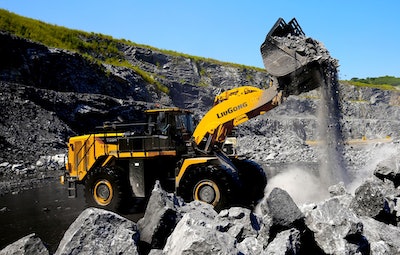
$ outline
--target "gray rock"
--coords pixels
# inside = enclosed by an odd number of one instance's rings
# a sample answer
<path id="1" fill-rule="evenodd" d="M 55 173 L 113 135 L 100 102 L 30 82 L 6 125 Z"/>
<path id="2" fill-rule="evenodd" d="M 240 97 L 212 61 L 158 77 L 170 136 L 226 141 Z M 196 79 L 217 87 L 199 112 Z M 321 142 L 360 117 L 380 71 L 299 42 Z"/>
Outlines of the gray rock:
<path id="1" fill-rule="evenodd" d="M 397 202 L 400 197 L 400 190 L 394 188 L 393 182 L 387 181 L 383 181 L 373 176 L 369 178 L 362 184 L 356 189 L 355 194 L 350 206 L 355 213 L 360 216 L 366 216 L 371 217 L 384 222 L 389 223 L 395 224 L 398 222 L 397 207 Z"/>
<path id="2" fill-rule="evenodd" d="M 326 254 L 346 254 L 347 248 L 346 249 L 347 242 L 345 238 L 353 227 L 359 223 L 360 221 L 356 214 L 349 209 L 348 204 L 349 199 L 345 195 L 328 199 L 318 204 L 311 209 L 304 212 L 306 226 L 314 233 L 314 237 L 317 244 Z"/>
<path id="3" fill-rule="evenodd" d="M 164 255 L 164 254 L 163 250 L 157 249 L 151 249 L 149 253 L 147 254 L 150 255 Z"/>
<path id="4" fill-rule="evenodd" d="M 26 236 L 7 246 L 0 251 L 0 255 L 24 255 L 24 254 L 28 255 L 32 254 L 39 255 L 47 255 L 50 253 L 49 252 L 39 237 L 35 236 L 37 235 L 33 233 L 27 236 Z"/>
<path id="5" fill-rule="evenodd" d="M 216 218 L 216 229 L 222 232 L 226 232 L 237 239 L 238 243 L 248 237 L 258 237 L 258 232 L 261 228 L 260 219 L 255 215 L 248 209 L 239 207 L 233 207 L 229 209 L 222 210 Z"/>
<path id="6" fill-rule="evenodd" d="M 238 251 L 235 246 L 236 242 L 236 239 L 227 233 L 221 232 L 217 230 L 213 227 L 215 223 L 213 218 L 210 218 L 198 211 L 193 211 L 185 214 L 176 226 L 174 230 L 167 240 L 166 244 L 163 250 L 165 254 L 173 255 L 188 254 L 238 254 Z"/>
<path id="7" fill-rule="evenodd" d="M 340 183 L 330 186 L 328 189 L 329 192 L 332 197 L 336 196 L 340 196 L 343 195 L 348 194 L 348 193 L 343 182 L 338 182 Z"/>
<path id="8" fill-rule="evenodd" d="M 154 187 L 145 212 L 144 217 L 139 220 L 137 224 L 140 235 L 140 240 L 148 244 L 155 249 L 161 249 L 163 248 L 168 237 L 172 232 L 177 223 L 183 217 L 179 209 L 185 202 L 180 198 L 171 193 L 168 193 L 162 189 L 158 181 L 157 181 Z"/>
<path id="9" fill-rule="evenodd" d="M 400 164 L 399 159 L 393 156 L 388 159 L 385 160 L 380 162 L 377 166 L 374 172 L 374 175 L 383 180 L 387 179 L 393 182 L 396 188 L 400 185 Z"/>
<path id="10" fill-rule="evenodd" d="M 364 227 L 364 234 L 370 244 L 371 250 L 371 254 L 400 254 L 400 228 L 395 226 L 386 224 L 378 221 L 369 217 L 364 216 L 360 217 Z"/>
<path id="11" fill-rule="evenodd" d="M 237 249 L 243 254 L 250 255 L 258 255 L 262 253 L 263 249 L 263 243 L 258 240 L 257 238 L 253 237 L 246 237 L 246 238 L 236 245 Z"/>
<path id="12" fill-rule="evenodd" d="M 358 254 L 356 253 L 369 255 L 370 253 L 370 244 L 366 237 L 363 234 L 363 229 L 364 227 L 362 222 L 354 223 L 352 221 L 349 231 L 345 237 L 346 241 L 347 241 L 345 249 L 348 255 L 349 254 Z"/>
<path id="13" fill-rule="evenodd" d="M 270 238 L 270 231 L 273 224 L 273 221 L 271 216 L 267 214 L 262 217 L 261 218 L 260 231 L 259 229 L 257 238 L 258 242 L 262 244 L 264 250 L 267 246 Z"/>
<path id="14" fill-rule="evenodd" d="M 262 254 L 269 255 L 278 255 L 295 254 L 299 254 L 300 250 L 301 243 L 300 240 L 300 231 L 296 229 L 292 228 L 293 229 L 286 230 L 279 233 L 278 234 L 268 245 L 266 249 Z"/>
<path id="15" fill-rule="evenodd" d="M 6 168 L 11 166 L 12 165 L 8 162 L 3 162 L 1 163 L 0 164 L 0 168 Z"/>
<path id="16" fill-rule="evenodd" d="M 59 255 L 64 254 L 134 254 L 138 254 L 137 244 L 139 240 L 139 234 L 135 223 L 112 212 L 95 208 L 88 208 L 82 212 L 74 222 L 73 222 L 65 233 L 61 241 L 55 254 Z"/>

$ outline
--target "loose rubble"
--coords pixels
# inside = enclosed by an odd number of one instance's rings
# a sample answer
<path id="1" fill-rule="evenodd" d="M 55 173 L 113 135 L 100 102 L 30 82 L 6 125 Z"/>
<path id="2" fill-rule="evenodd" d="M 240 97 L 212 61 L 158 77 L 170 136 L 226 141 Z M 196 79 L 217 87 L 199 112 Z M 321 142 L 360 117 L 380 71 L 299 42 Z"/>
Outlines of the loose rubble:
<path id="1" fill-rule="evenodd" d="M 234 207 L 216 212 L 211 205 L 197 201 L 186 203 L 179 197 L 174 194 L 165 192 L 157 181 L 154 187 L 143 218 L 136 223 L 112 212 L 94 208 L 87 208 L 67 230 L 55 254 L 106 254 L 110 253 L 127 254 L 222 254 L 390 254 L 400 254 L 400 223 L 399 210 L 400 189 L 392 182 L 393 171 L 397 171 L 397 164 L 388 164 L 394 160 L 379 163 L 375 172 L 382 180 L 373 174 L 356 189 L 355 195 L 350 194 L 342 183 L 329 187 L 331 197 L 319 202 L 304 204 L 299 207 L 285 190 L 276 188 L 261 201 L 255 210 L 238 207 Z M 48 254 L 47 250 L 35 233 L 21 239 L 1 250 L 0 254 L 12 254 L 25 249 L 25 253 Z M 385 165 L 385 171 L 381 170 Z"/>

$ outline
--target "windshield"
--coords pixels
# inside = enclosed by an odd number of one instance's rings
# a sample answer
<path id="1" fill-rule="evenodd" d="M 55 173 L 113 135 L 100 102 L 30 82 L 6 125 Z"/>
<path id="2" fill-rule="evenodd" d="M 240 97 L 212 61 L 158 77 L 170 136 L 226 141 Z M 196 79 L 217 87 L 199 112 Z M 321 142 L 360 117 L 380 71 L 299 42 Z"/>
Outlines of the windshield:
<path id="1" fill-rule="evenodd" d="M 178 115 L 176 116 L 177 126 L 178 127 L 180 127 L 184 132 L 192 134 L 194 130 L 194 126 L 192 114 L 186 113 L 187 114 Z"/>

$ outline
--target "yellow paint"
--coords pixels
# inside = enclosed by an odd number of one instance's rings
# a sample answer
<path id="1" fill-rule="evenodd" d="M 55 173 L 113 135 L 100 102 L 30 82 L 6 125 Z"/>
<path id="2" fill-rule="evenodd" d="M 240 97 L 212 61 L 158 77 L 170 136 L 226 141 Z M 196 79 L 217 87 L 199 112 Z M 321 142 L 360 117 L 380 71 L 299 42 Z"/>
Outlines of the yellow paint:
<path id="1" fill-rule="evenodd" d="M 235 88 L 222 93 L 216 96 L 214 102 L 214 107 L 208 111 L 206 115 L 201 120 L 193 134 L 193 137 L 196 144 L 200 144 L 207 134 L 213 135 L 216 141 L 223 142 L 227 134 L 232 128 L 249 120 L 251 118 L 263 114 L 280 103 L 281 97 L 275 85 L 265 90 L 250 86 L 242 86 L 244 87 Z M 269 108 L 266 111 L 263 107 Z"/>
<path id="2" fill-rule="evenodd" d="M 179 184 L 181 179 L 188 168 L 188 167 L 193 165 L 205 163 L 212 160 L 216 159 L 216 157 L 198 157 L 196 158 L 191 158 L 185 159 L 183 163 L 175 180 L 176 186 L 177 187 L 179 187 Z"/>
<path id="3" fill-rule="evenodd" d="M 122 137 L 124 133 L 101 133 L 99 134 L 95 134 L 71 137 L 69 141 L 68 161 L 66 167 L 71 177 L 76 177 L 79 181 L 83 180 L 87 173 L 93 166 L 100 157 L 106 156 L 105 160 L 102 164 L 102 166 L 106 166 L 115 158 L 145 158 L 161 156 L 176 156 L 176 150 L 160 151 L 119 152 L 117 142 L 117 138 Z M 104 138 L 115 139 L 115 144 L 106 143 L 102 142 Z"/>

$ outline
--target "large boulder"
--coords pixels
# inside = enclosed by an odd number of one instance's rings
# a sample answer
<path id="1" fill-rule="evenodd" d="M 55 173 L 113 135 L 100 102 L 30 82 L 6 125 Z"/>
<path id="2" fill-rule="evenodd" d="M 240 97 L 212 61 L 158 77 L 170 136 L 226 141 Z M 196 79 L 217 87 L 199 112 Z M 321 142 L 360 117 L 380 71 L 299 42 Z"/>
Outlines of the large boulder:
<path id="1" fill-rule="evenodd" d="M 390 223 L 395 225 L 399 222 L 398 207 L 398 201 L 400 198 L 400 190 L 395 188 L 392 182 L 388 181 L 383 181 L 373 176 L 365 180 L 365 182 L 358 187 L 355 192 L 355 195 L 350 205 L 351 209 L 359 216 L 366 216 L 371 217 L 386 223 Z"/>
<path id="2" fill-rule="evenodd" d="M 395 226 L 383 223 L 374 219 L 370 217 L 363 216 L 359 218 L 363 224 L 364 228 L 364 235 L 370 243 L 371 254 L 377 255 L 392 254 L 400 254 L 400 228 Z"/>
<path id="3" fill-rule="evenodd" d="M 262 201 L 259 205 L 261 211 L 264 215 L 269 214 L 272 218 L 272 222 L 271 233 L 272 237 L 277 233 L 281 231 L 290 229 L 294 227 L 301 227 L 303 224 L 304 215 L 300 210 L 289 194 L 285 190 L 278 188 L 274 188 L 269 195 L 265 201 Z"/>
<path id="4" fill-rule="evenodd" d="M 212 205 L 198 201 L 193 201 L 189 203 L 185 203 L 182 198 L 178 197 L 173 193 L 169 193 L 162 189 L 159 181 L 156 181 L 147 205 L 144 216 L 139 220 L 137 224 L 140 235 L 141 246 L 143 250 L 149 250 L 153 252 L 157 250 L 163 249 L 168 238 L 185 213 L 196 211 L 200 211 L 209 218 L 214 219 L 217 215 L 217 214 Z"/>
<path id="5" fill-rule="evenodd" d="M 46 248 L 41 240 L 37 235 L 33 233 L 27 236 L 26 236 L 7 246 L 0 251 L 0 255 L 28 255 L 32 254 L 39 255 L 48 255 L 49 253 L 48 249 Z"/>
<path id="6" fill-rule="evenodd" d="M 140 235 L 140 240 L 150 246 L 150 248 L 157 249 L 163 248 L 168 237 L 172 232 L 178 222 L 183 217 L 179 209 L 185 202 L 180 198 L 171 193 L 168 193 L 162 189 L 158 181 L 157 181 L 153 189 L 145 211 L 144 217 L 139 220 L 137 224 Z"/>
<path id="7" fill-rule="evenodd" d="M 93 208 L 88 208 L 82 212 L 74 222 L 73 222 L 65 233 L 61 241 L 55 254 L 59 255 L 64 254 L 117 254 L 138 254 L 138 250 L 137 246 L 139 239 L 139 234 L 135 223 L 115 213 L 101 209 Z"/>
<path id="8" fill-rule="evenodd" d="M 286 230 L 279 233 L 278 234 L 268 245 L 266 249 L 262 254 L 269 255 L 277 255 L 296 254 L 300 254 L 301 241 L 300 240 L 300 231 L 296 229 L 292 228 L 293 229 Z"/>
<path id="9" fill-rule="evenodd" d="M 352 198 L 348 195 L 339 196 L 333 197 L 315 205 L 304 212 L 305 216 L 305 223 L 308 229 L 312 231 L 317 245 L 321 248 L 324 253 L 329 254 L 352 254 L 351 252 L 358 248 L 351 245 L 354 241 L 348 242 L 346 238 L 352 237 L 356 232 L 354 229 L 358 229 L 354 226 L 359 226 L 361 221 L 354 212 L 349 209 L 349 204 Z M 360 236 L 361 238 L 362 232 L 357 232 Z"/>
<path id="10" fill-rule="evenodd" d="M 374 175 L 383 180 L 386 179 L 392 181 L 394 184 L 397 188 L 400 184 L 400 164 L 399 162 L 400 160 L 395 157 L 391 157 L 385 160 L 384 160 L 379 163 L 378 164 L 374 172 Z"/>
<path id="11" fill-rule="evenodd" d="M 238 251 L 236 247 L 236 239 L 226 232 L 222 232 L 214 228 L 214 218 L 202 213 L 201 210 L 187 212 L 176 226 L 174 230 L 167 240 L 166 244 L 163 250 L 164 254 L 174 255 L 187 254 L 238 254 Z"/>

